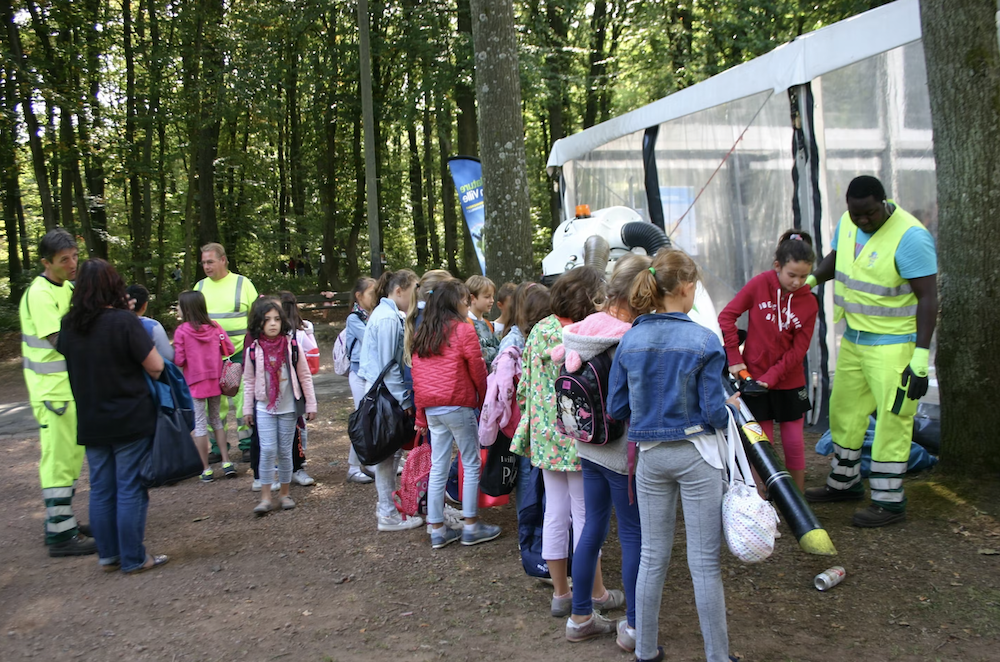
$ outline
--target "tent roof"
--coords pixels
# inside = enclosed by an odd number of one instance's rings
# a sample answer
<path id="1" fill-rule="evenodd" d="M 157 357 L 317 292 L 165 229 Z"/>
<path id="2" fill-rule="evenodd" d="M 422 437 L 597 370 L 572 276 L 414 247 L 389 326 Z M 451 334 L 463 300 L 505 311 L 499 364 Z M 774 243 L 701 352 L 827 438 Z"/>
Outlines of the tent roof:
<path id="1" fill-rule="evenodd" d="M 804 84 L 823 74 L 921 39 L 919 0 L 898 0 L 891 3 L 804 35 L 748 62 L 736 66 L 697 84 L 679 91 L 643 107 L 556 141 L 553 146 L 547 165 L 550 170 L 578 158 L 611 141 L 686 115 L 765 91 L 782 92 L 796 85 Z"/>

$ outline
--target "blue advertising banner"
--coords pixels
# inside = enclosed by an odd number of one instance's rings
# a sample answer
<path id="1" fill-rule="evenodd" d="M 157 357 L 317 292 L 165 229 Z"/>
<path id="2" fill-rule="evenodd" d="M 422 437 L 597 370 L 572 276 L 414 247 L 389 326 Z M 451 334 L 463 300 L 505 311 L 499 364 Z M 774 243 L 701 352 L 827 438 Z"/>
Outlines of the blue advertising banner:
<path id="1" fill-rule="evenodd" d="M 475 158 L 462 156 L 449 158 L 448 164 L 462 207 L 464 217 L 475 246 L 477 256 L 479 260 L 482 273 L 486 275 L 486 263 L 483 242 L 483 234 L 485 219 L 485 212 L 483 194 L 482 166 L 479 160 Z"/>

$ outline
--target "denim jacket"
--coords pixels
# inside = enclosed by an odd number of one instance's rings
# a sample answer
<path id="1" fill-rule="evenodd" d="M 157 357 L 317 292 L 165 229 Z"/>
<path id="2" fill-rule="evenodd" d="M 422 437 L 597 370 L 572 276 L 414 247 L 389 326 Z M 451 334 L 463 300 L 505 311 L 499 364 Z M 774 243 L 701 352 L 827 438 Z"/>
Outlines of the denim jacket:
<path id="1" fill-rule="evenodd" d="M 351 365 L 350 371 L 354 373 L 358 373 L 360 368 L 361 352 L 368 314 L 356 304 L 347 318 L 346 325 L 347 334 L 345 338 L 345 342 L 349 351 L 351 351 L 350 360 Z"/>
<path id="2" fill-rule="evenodd" d="M 368 320 L 361 345 L 358 375 L 368 383 L 373 383 L 385 367 L 394 358 L 397 364 L 386 374 L 385 383 L 388 389 L 405 410 L 413 405 L 412 395 L 404 380 L 403 368 L 404 340 L 404 329 L 397 305 L 389 298 L 382 298 L 380 303 L 373 311 Z"/>
<path id="3" fill-rule="evenodd" d="M 726 366 L 726 355 L 721 343 L 713 332 L 701 326 L 682 313 L 664 313 L 639 316 L 620 342 L 610 371 L 607 413 L 616 420 L 631 420 L 627 439 L 632 442 L 681 440 L 691 435 L 727 427 L 728 421 L 722 377 Z"/>

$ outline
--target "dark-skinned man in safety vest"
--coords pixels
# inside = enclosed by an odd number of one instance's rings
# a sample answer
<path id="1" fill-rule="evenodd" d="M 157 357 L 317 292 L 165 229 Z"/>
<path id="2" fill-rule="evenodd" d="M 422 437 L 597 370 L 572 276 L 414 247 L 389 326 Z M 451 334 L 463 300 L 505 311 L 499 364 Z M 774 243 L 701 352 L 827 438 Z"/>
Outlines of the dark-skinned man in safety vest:
<path id="1" fill-rule="evenodd" d="M 871 506 L 854 514 L 853 525 L 861 527 L 878 527 L 905 520 L 906 504 L 902 480 L 907 469 L 917 402 L 928 390 L 929 348 L 938 313 L 936 286 L 937 262 L 933 237 L 917 219 L 887 199 L 882 183 L 872 176 L 855 177 L 847 189 L 847 212 L 840 218 L 831 253 L 826 256 L 810 278 L 820 283 L 835 277 L 835 321 L 846 319 L 847 326 L 839 351 L 830 403 L 830 425 L 834 446 L 833 466 L 824 486 L 806 489 L 805 497 L 812 502 L 859 500 L 865 498 L 860 472 L 863 441 L 871 412 L 877 412 L 870 477 Z"/>

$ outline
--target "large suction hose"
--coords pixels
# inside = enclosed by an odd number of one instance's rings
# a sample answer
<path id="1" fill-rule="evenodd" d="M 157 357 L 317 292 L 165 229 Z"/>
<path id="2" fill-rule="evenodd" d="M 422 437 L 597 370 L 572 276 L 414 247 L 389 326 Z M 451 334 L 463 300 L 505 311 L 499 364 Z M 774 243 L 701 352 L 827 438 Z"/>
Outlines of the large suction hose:
<path id="1" fill-rule="evenodd" d="M 621 238 L 627 247 L 641 247 L 645 249 L 647 254 L 651 257 L 662 247 L 670 247 L 671 243 L 664 231 L 651 223 L 639 222 L 630 222 L 623 225 L 621 231 Z"/>
<path id="2" fill-rule="evenodd" d="M 600 235 L 595 234 L 587 238 L 584 244 L 584 266 L 593 267 L 601 274 L 605 274 L 610 257 L 610 245 L 606 238 Z"/>

